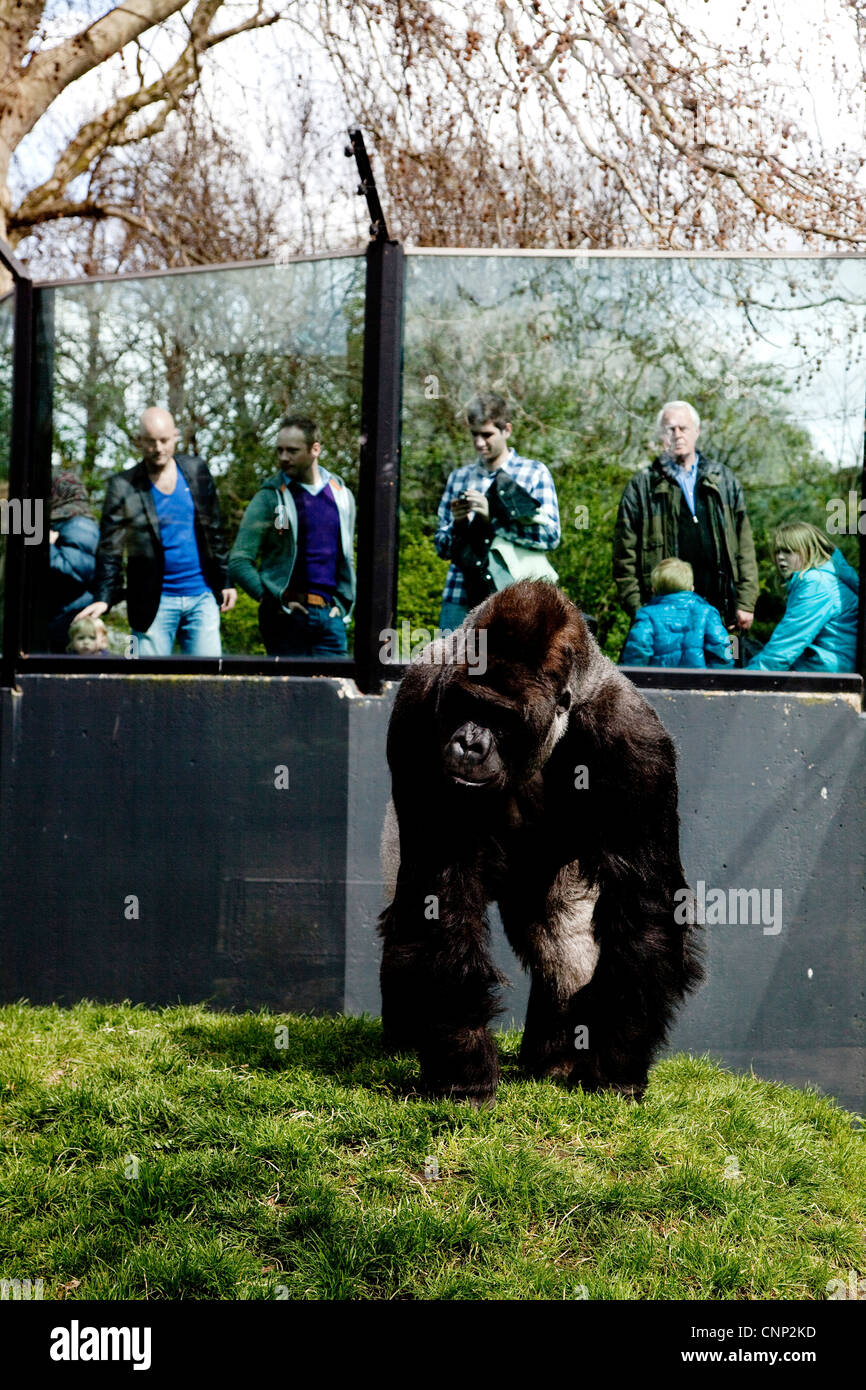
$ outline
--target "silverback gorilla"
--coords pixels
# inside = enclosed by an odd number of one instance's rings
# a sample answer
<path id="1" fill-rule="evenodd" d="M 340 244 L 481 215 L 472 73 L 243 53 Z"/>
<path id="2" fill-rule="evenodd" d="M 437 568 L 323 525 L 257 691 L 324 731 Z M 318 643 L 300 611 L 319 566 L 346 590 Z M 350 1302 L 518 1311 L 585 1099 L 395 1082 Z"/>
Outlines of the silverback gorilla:
<path id="1" fill-rule="evenodd" d="M 675 923 L 675 892 L 686 887 L 680 857 L 674 744 L 647 702 L 597 647 L 576 607 L 550 583 L 523 581 L 498 592 L 471 612 L 455 634 L 432 642 L 406 671 L 388 727 L 388 758 L 394 790 L 383 833 L 383 865 L 393 896 L 379 923 L 383 944 L 381 980 L 384 1041 L 389 1050 L 418 1050 L 424 1091 L 482 1102 L 496 1091 L 499 1058 L 488 1025 L 497 1010 L 497 987 L 503 982 L 489 956 L 485 915 L 488 902 L 497 901 L 508 940 L 532 978 L 520 1056 L 530 1076 L 558 1076 L 586 1090 L 609 1089 L 640 1100 L 654 1054 L 664 1040 L 678 1002 L 704 978 L 692 929 Z"/>

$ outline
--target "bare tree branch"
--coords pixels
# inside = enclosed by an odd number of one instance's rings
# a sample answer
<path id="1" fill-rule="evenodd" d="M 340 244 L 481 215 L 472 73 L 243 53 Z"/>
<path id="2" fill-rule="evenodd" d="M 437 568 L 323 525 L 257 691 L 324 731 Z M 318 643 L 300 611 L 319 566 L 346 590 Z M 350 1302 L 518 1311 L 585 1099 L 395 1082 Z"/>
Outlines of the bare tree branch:
<path id="1" fill-rule="evenodd" d="M 46 46 L 42 0 L 0 0 L 0 139 L 0 202 L 13 241 L 61 218 L 64 201 L 79 220 L 134 197 L 148 256 L 156 253 L 160 217 L 172 229 L 163 242 L 173 260 L 184 236 L 197 247 L 195 227 L 184 227 L 169 180 L 150 188 L 143 167 L 125 178 L 116 155 L 164 138 L 177 125 L 210 50 L 241 33 L 277 23 L 290 38 L 286 64 L 303 55 L 293 70 L 312 112 L 286 162 L 287 178 L 296 167 L 297 219 L 310 250 L 334 236 L 333 199 L 309 155 L 323 146 L 322 132 L 358 120 L 371 136 L 392 228 L 417 244 L 703 248 L 861 247 L 866 241 L 864 162 L 829 128 L 825 139 L 796 90 L 799 55 L 786 36 L 787 11 L 780 9 L 772 24 L 759 7 L 743 6 L 726 30 L 704 28 L 704 17 L 727 0 L 708 0 L 706 11 L 689 0 L 498 0 L 467 7 L 458 0 L 295 0 L 258 0 L 237 24 L 212 33 L 222 0 L 198 0 L 183 11 L 188 28 L 176 57 L 154 78 L 143 36 L 182 8 L 178 0 L 127 0 L 71 38 Z M 132 40 L 138 44 L 138 81 L 83 123 L 57 156 L 51 175 L 10 208 L 6 182 L 10 150 L 66 85 Z M 866 26 L 866 0 L 825 0 L 826 20 L 815 21 L 816 44 L 824 46 L 839 107 L 863 116 L 862 74 L 845 71 L 845 52 L 856 63 L 858 37 Z M 331 81 L 322 101 L 307 69 Z M 207 170 L 207 142 L 197 141 L 194 155 Z M 85 198 L 80 180 L 100 172 Z M 345 222 L 354 221 L 347 189 Z"/>
<path id="2" fill-rule="evenodd" d="M 7 86 L 12 88 L 11 94 L 15 99 L 4 107 L 0 120 L 6 139 L 15 142 L 28 132 L 56 97 L 74 80 L 98 66 L 148 29 L 160 23 L 182 8 L 185 0 L 126 0 L 107 14 L 61 43 L 34 53 L 16 76 L 3 83 L 5 97 Z M 19 7 L 7 1 L 7 5 L 14 13 Z"/>
<path id="3" fill-rule="evenodd" d="M 8 218 L 8 234 L 13 243 L 23 230 L 37 224 L 42 206 L 52 209 L 50 220 L 57 217 L 60 196 L 76 178 L 85 173 L 108 148 L 148 139 L 163 128 L 170 110 L 176 108 L 181 96 L 197 81 L 201 54 L 240 33 L 273 24 L 279 15 L 259 13 L 231 28 L 210 35 L 209 28 L 223 0 L 199 0 L 189 25 L 189 41 L 172 67 L 148 84 L 115 100 L 97 116 L 83 124 L 60 155 L 49 179 L 30 191 Z M 131 124 L 134 117 L 156 103 L 163 103 L 163 110 L 136 131 Z M 69 216 L 82 216 L 81 203 L 73 201 L 78 210 Z"/>

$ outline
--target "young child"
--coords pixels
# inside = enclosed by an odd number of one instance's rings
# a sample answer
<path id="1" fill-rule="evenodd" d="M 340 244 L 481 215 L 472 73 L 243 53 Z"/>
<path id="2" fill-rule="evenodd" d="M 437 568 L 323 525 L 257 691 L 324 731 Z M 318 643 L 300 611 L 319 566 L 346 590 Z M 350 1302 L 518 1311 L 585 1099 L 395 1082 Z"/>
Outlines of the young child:
<path id="1" fill-rule="evenodd" d="M 859 576 L 821 528 L 805 522 L 791 522 L 780 526 L 774 534 L 773 547 L 777 569 L 787 588 L 787 602 L 784 616 L 761 652 L 749 662 L 747 669 L 839 672 L 855 670 L 859 600 Z"/>
<path id="2" fill-rule="evenodd" d="M 652 571 L 651 582 L 654 598 L 637 612 L 621 657 L 622 665 L 700 668 L 707 666 L 734 666 L 730 639 L 717 609 L 693 592 L 693 571 L 690 563 L 672 556 L 661 561 Z"/>
<path id="3" fill-rule="evenodd" d="M 107 628 L 101 618 L 78 618 L 71 623 L 69 630 L 69 642 L 66 650 L 70 653 L 89 655 L 109 655 Z"/>

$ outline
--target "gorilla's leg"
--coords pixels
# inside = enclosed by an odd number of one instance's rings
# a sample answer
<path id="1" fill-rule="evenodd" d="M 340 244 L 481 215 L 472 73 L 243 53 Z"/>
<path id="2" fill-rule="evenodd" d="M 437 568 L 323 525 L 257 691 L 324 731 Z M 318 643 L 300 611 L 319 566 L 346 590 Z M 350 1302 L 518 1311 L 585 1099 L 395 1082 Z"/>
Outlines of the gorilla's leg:
<path id="1" fill-rule="evenodd" d="M 382 916 L 383 953 L 381 975 L 383 1029 L 387 1048 L 418 1050 L 422 1085 L 429 1093 L 469 1098 L 478 1103 L 494 1095 L 498 1076 L 498 1054 L 487 1024 L 498 1009 L 498 988 L 502 981 L 489 956 L 485 916 L 486 902 L 476 871 L 447 870 L 435 876 L 401 871 L 394 900 Z"/>
<path id="2" fill-rule="evenodd" d="M 599 975 L 570 999 L 563 1001 L 538 974 L 533 977 L 520 1056 L 523 1065 L 530 1076 L 560 1078 L 571 1086 L 579 1085 L 585 1090 L 611 1089 L 638 1099 L 642 1096 L 656 1043 L 650 1039 L 641 1039 L 622 1017 L 610 1016 L 624 1006 L 625 994 L 606 992 L 603 972 L 599 968 Z"/>
<path id="3" fill-rule="evenodd" d="M 649 1068 L 661 1040 L 654 1024 L 642 1017 L 639 990 L 620 980 L 615 982 L 600 965 L 596 978 L 572 1002 L 571 1015 L 574 1020 L 572 1064 L 567 1084 L 589 1091 L 610 1089 L 631 1099 L 640 1100 L 646 1088 Z"/>
<path id="4" fill-rule="evenodd" d="M 646 1087 L 649 1068 L 666 1037 L 676 1009 L 686 992 L 698 983 L 703 976 L 691 938 L 673 921 L 671 905 L 663 899 L 654 900 L 638 889 L 631 895 L 621 882 L 616 888 L 600 895 L 596 909 L 596 924 L 601 944 L 598 965 L 590 983 L 572 1000 L 570 1022 L 586 1031 L 579 1034 L 581 1045 L 575 1047 L 569 1083 L 587 1090 L 611 1089 L 639 1101 Z"/>
<path id="5" fill-rule="evenodd" d="M 500 906 L 506 933 L 520 959 L 531 970 L 532 982 L 520 1054 L 523 1066 L 532 1076 L 569 1076 L 573 1068 L 575 1040 L 572 1001 L 592 977 L 599 955 L 593 924 L 596 895 L 580 877 L 574 866 L 567 866 L 557 874 L 547 892 L 504 894 Z"/>
<path id="6" fill-rule="evenodd" d="M 530 1076 L 541 1078 L 546 1076 L 568 1078 L 573 1066 L 572 1041 L 569 1036 L 568 1019 L 568 1001 L 563 1002 L 540 975 L 533 973 L 520 1051 L 521 1064 Z"/>

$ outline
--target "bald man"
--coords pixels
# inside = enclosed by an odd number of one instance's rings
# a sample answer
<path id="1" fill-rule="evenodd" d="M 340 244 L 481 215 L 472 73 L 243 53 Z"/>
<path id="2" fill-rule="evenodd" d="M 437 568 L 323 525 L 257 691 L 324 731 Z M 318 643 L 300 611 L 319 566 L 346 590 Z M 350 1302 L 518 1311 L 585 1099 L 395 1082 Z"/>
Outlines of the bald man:
<path id="1" fill-rule="evenodd" d="M 206 463 L 200 457 L 175 453 L 179 434 L 169 411 L 151 406 L 141 416 L 139 440 L 143 459 L 133 468 L 109 479 L 102 515 L 95 577 L 92 588 L 96 600 L 76 616 L 99 617 L 125 596 L 135 644 L 135 656 L 169 656 L 177 638 L 182 653 L 195 656 L 220 656 L 220 612 L 228 612 L 237 600 L 236 590 L 227 586 L 227 552 L 215 486 Z M 124 553 L 126 557 L 126 585 L 123 581 Z"/>

